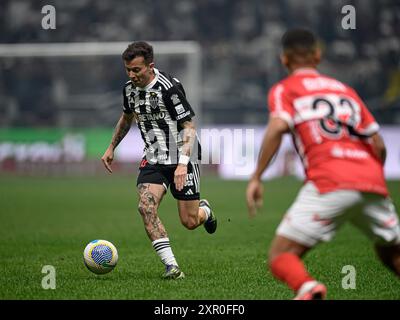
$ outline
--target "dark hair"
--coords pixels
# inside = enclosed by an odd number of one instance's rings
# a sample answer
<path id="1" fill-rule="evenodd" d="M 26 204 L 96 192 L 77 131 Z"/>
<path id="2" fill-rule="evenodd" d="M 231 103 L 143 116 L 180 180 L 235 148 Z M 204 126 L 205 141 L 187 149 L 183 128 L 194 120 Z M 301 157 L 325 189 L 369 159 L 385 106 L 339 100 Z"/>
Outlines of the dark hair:
<path id="1" fill-rule="evenodd" d="M 317 45 L 317 40 L 314 34 L 310 31 L 306 29 L 297 28 L 289 30 L 282 36 L 281 43 L 284 51 L 290 51 L 294 53 L 304 54 L 312 52 L 316 49 Z"/>
<path id="2" fill-rule="evenodd" d="M 127 49 L 123 52 L 122 57 L 124 61 L 130 61 L 135 58 L 139 56 L 143 57 L 146 64 L 152 63 L 154 58 L 153 55 L 153 47 L 149 44 L 146 42 L 142 41 L 138 41 L 132 43 L 128 45 Z"/>

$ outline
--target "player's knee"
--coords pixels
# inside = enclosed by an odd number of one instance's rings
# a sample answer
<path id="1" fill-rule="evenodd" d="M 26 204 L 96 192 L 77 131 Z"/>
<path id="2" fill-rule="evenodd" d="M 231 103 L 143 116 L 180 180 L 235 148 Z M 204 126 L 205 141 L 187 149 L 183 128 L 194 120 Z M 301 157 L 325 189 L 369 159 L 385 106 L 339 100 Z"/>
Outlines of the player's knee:
<path id="1" fill-rule="evenodd" d="M 193 230 L 198 227 L 198 223 L 197 219 L 196 219 L 192 217 L 188 217 L 186 218 L 181 220 L 182 225 L 186 227 L 187 229 L 192 230 Z"/>

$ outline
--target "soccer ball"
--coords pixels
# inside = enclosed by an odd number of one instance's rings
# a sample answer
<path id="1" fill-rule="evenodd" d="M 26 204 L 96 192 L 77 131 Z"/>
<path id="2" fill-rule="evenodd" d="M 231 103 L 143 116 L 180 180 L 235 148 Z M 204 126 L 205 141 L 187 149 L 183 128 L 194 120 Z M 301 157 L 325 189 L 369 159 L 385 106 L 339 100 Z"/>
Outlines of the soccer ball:
<path id="1" fill-rule="evenodd" d="M 118 253 L 116 247 L 110 242 L 106 240 L 92 240 L 86 247 L 83 254 L 84 258 L 84 263 L 89 270 L 96 274 L 104 274 L 109 272 L 113 270 L 117 263 L 118 259 Z"/>

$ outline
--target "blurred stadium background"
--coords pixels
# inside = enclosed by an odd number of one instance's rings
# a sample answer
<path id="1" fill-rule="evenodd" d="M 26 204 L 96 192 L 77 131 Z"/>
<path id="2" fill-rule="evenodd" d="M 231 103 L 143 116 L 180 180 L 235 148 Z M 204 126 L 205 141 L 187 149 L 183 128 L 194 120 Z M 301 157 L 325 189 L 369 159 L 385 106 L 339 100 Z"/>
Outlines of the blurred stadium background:
<path id="1" fill-rule="evenodd" d="M 101 236 L 115 242 L 125 256 L 120 270 L 129 270 L 128 262 L 135 263 L 138 256 L 146 266 L 155 261 L 137 214 L 134 229 L 142 235 L 132 238 L 131 223 L 134 206 L 134 178 L 124 173 L 135 175 L 142 148 L 135 127 L 118 149 L 114 176 L 108 177 L 99 160 L 108 144 L 122 109 L 121 90 L 126 78 L 120 55 L 127 44 L 136 40 L 147 40 L 155 45 L 157 67 L 173 74 L 182 80 L 197 115 L 200 128 L 250 128 L 256 130 L 256 145 L 267 121 L 266 94 L 271 85 L 286 75 L 279 62 L 280 37 L 288 27 L 301 26 L 315 30 L 322 41 L 324 59 L 319 70 L 355 87 L 383 128 L 390 156 L 386 169 L 392 179 L 400 178 L 400 3 L 396 0 L 361 0 L 355 1 L 327 0 L 234 0 L 72 0 L 66 1 L 0 0 L 0 181 L 1 253 L 5 260 L 6 272 L 1 281 L 3 298 L 127 298 L 245 298 L 249 299 L 290 298 L 284 289 L 270 278 L 259 283 L 266 246 L 280 217 L 300 186 L 299 181 L 288 179 L 272 183 L 271 215 L 260 218 L 265 224 L 248 224 L 245 218 L 244 193 L 245 183 L 221 182 L 220 177 L 235 178 L 230 166 L 204 165 L 203 191 L 216 203 L 222 224 L 211 265 L 218 271 L 218 259 L 223 257 L 227 268 L 236 252 L 248 252 L 245 259 L 236 265 L 236 278 L 225 280 L 233 285 L 247 271 L 249 276 L 237 291 L 224 290 L 224 281 L 215 287 L 212 281 L 223 281 L 211 273 L 194 286 L 188 285 L 182 296 L 169 294 L 169 285 L 162 285 L 161 292 L 158 280 L 153 278 L 146 294 L 138 294 L 148 283 L 140 283 L 135 293 L 95 291 L 103 284 L 87 282 L 86 269 L 75 274 L 76 263 L 81 266 L 81 252 L 88 241 Z M 333 274 L 352 259 L 370 264 L 372 251 L 365 252 L 368 245 L 363 238 L 352 238 L 352 231 L 348 229 L 314 270 L 323 277 Z M 340 288 L 340 272 L 326 282 L 337 289 L 336 296 L 340 298 L 400 298 L 400 292 L 393 280 L 375 261 L 370 270 L 365 266 L 365 282 L 375 283 L 377 291 L 364 285 L 364 290 L 353 294 Z M 60 281 L 67 289 L 52 296 L 40 289 L 40 268 L 46 262 L 68 270 Z M 284 147 L 283 162 L 276 161 L 275 176 L 301 174 L 292 164 L 296 161 L 288 141 Z M 191 260 L 188 256 L 200 249 L 181 242 L 175 250 L 185 252 L 185 262 L 194 273 L 198 266 L 205 271 L 211 262 Z M 43 5 L 53 5 L 56 10 L 56 29 L 43 30 L 41 25 Z M 344 30 L 341 25 L 343 5 L 356 7 L 356 30 Z M 165 222 L 177 240 L 189 235 L 179 226 L 177 217 L 170 215 Z M 399 183 L 395 181 L 389 185 L 398 209 L 400 196 Z M 248 251 L 246 235 L 259 235 L 260 241 L 253 240 L 252 252 Z M 201 141 L 205 147 L 220 152 L 218 145 L 209 146 L 210 141 Z M 348 239 L 358 243 L 353 251 L 347 248 Z M 222 255 L 228 241 L 235 250 Z M 164 208 L 174 210 L 174 203 L 168 199 Z M 74 291 L 83 283 L 93 287 Z M 346 259 L 337 261 L 336 252 L 340 252 Z M 134 241 L 135 255 L 127 249 Z M 202 292 L 199 283 L 209 286 Z M 110 188 L 112 198 L 103 188 Z M 117 278 L 126 281 L 121 272 Z M 112 283 L 113 289 L 118 290 L 118 284 Z M 120 218 L 110 217 L 110 211 Z M 205 238 L 196 232 L 201 242 Z M 136 279 L 131 270 L 127 274 Z M 250 291 L 248 282 L 255 286 Z"/>
<path id="2" fill-rule="evenodd" d="M 288 27 L 305 26 L 315 30 L 321 39 L 325 58 L 320 70 L 353 86 L 365 101 L 379 122 L 384 125 L 400 126 L 400 3 L 395 0 L 331 1 L 309 0 L 261 1 L 191 0 L 118 1 L 95 0 L 50 1 L 2 0 L 1 4 L 0 65 L 0 171 L 25 170 L 32 171 L 32 166 L 36 161 L 36 170 L 48 170 L 59 161 L 78 163 L 84 160 L 97 160 L 107 144 L 121 110 L 121 89 L 126 79 L 120 56 L 126 44 L 135 40 L 143 40 L 164 44 L 155 47 L 157 67 L 179 77 L 186 87 L 189 98 L 198 114 L 198 121 L 203 128 L 244 126 L 262 128 L 267 121 L 266 94 L 271 85 L 286 74 L 279 62 L 279 39 Z M 43 30 L 41 26 L 42 8 L 47 3 L 56 8 L 56 29 Z M 356 30 L 343 30 L 341 23 L 344 16 L 341 12 L 343 6 L 349 4 L 356 8 Z M 140 150 L 133 156 L 131 145 L 118 159 L 132 161 L 140 157 Z M 167 41 L 188 41 L 192 45 L 171 43 Z M 47 162 L 46 169 L 38 168 L 42 162 Z M 17 49 L 9 44 L 18 44 Z"/>

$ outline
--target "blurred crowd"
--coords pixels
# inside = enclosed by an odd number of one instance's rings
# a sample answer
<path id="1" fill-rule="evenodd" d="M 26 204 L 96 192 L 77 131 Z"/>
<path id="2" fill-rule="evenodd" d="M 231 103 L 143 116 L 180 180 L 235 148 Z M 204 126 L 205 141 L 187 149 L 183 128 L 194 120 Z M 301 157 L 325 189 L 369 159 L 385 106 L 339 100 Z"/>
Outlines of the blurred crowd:
<path id="1" fill-rule="evenodd" d="M 267 91 L 273 83 L 285 76 L 285 71 L 279 64 L 279 41 L 284 31 L 289 27 L 302 26 L 314 30 L 321 39 L 325 58 L 320 70 L 353 86 L 366 101 L 371 109 L 385 122 L 400 122 L 400 0 L 364 0 L 352 1 L 330 0 L 199 0 L 68 0 L 31 1 L 23 0 L 2 0 L 0 4 L 0 43 L 108 41 L 122 41 L 145 40 L 151 41 L 188 40 L 198 41 L 202 49 L 202 94 L 203 120 L 207 123 L 264 123 L 266 118 L 259 115 L 265 110 Z M 28 63 L 17 68 L 22 73 L 15 76 L 15 68 L 8 68 L 1 61 L 0 95 L 9 96 L 1 102 L 6 110 L 10 103 L 17 104 L 17 110 L 24 111 L 24 117 L 13 117 L 13 125 L 21 125 L 38 122 L 43 125 L 59 125 L 53 104 L 62 100 L 63 88 L 61 69 L 55 69 L 42 79 L 36 79 L 28 73 L 33 69 L 42 70 L 50 67 L 43 61 L 33 66 Z M 56 9 L 56 30 L 45 31 L 39 26 L 42 18 L 41 7 L 46 4 L 52 4 Z M 342 28 L 342 20 L 345 15 L 341 11 L 344 5 L 353 5 L 356 9 L 356 30 L 346 30 Z M 119 76 L 102 78 L 97 84 L 102 91 L 101 81 L 114 81 L 112 88 L 118 91 L 124 80 L 122 72 Z M 385 117 L 388 109 L 397 110 L 397 118 L 391 114 Z M 52 95 L 42 95 L 43 88 L 51 88 Z M 96 75 L 107 74 L 106 69 Z M 17 102 L 11 98 L 18 96 Z"/>

